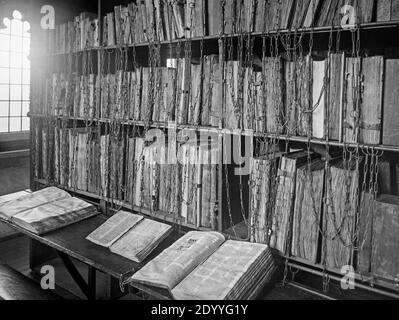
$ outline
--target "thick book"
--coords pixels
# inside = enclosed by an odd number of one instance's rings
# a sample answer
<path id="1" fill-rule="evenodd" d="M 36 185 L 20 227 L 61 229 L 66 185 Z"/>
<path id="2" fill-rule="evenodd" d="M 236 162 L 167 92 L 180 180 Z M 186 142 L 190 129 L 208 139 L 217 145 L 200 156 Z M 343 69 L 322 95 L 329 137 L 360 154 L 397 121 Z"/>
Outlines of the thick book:
<path id="1" fill-rule="evenodd" d="M 322 258 L 326 266 L 333 269 L 340 269 L 344 266 L 351 265 L 355 243 L 355 228 L 357 211 L 359 175 L 355 161 L 346 161 L 340 160 L 331 166 L 330 170 L 330 174 L 326 174 L 326 196 L 327 200 L 324 205 L 323 224 L 324 240 Z"/>
<path id="2" fill-rule="evenodd" d="M 102 225 L 90 234 L 86 239 L 100 246 L 107 248 L 112 252 L 135 262 L 140 263 L 144 261 L 172 231 L 172 227 L 165 224 L 156 222 L 128 212 L 120 211 Z"/>
<path id="3" fill-rule="evenodd" d="M 134 275 L 131 279 L 132 284 L 156 289 L 173 299 L 180 300 L 235 300 L 257 298 L 252 295 L 269 283 L 275 270 L 275 265 L 270 251 L 267 245 L 246 243 L 235 241 L 226 241 L 223 235 L 213 232 L 189 232 Z"/>
<path id="4" fill-rule="evenodd" d="M 371 266 L 372 274 L 387 280 L 396 281 L 399 277 L 399 258 L 397 253 L 399 249 L 399 235 L 397 231 L 397 227 L 399 223 L 399 200 L 398 196 L 380 195 L 377 200 L 374 214 L 373 223 L 372 245 Z"/>
<path id="5" fill-rule="evenodd" d="M 273 216 L 276 193 L 276 181 L 279 164 L 282 155 L 279 153 L 272 153 L 265 156 L 257 157 L 251 160 L 250 187 L 250 209 L 249 213 L 250 225 L 250 236 L 251 242 L 267 244 L 269 241 L 269 231 L 271 228 L 271 220 Z"/>
<path id="6" fill-rule="evenodd" d="M 329 83 L 327 103 L 326 114 L 327 119 L 328 117 L 328 127 L 324 129 L 328 130 L 328 136 L 330 140 L 340 141 L 342 137 L 342 116 L 343 110 L 344 88 L 345 57 L 345 53 L 335 53 L 330 55 L 328 60 L 329 62 Z M 327 137 L 327 131 L 326 134 Z"/>
<path id="7" fill-rule="evenodd" d="M 291 252 L 293 256 L 306 260 L 313 263 L 317 263 L 317 254 L 320 232 L 320 224 L 322 216 L 324 179 L 324 173 L 325 163 L 318 158 L 297 169 L 296 184 L 294 212 L 293 215 L 292 243 Z"/>
<path id="8" fill-rule="evenodd" d="M 383 101 L 384 101 L 383 110 L 384 115 L 383 124 L 383 145 L 399 147 L 399 123 L 397 117 L 399 109 L 399 97 L 396 91 L 399 78 L 399 59 L 386 59 L 385 64 L 385 79 L 384 88 L 385 86 Z"/>
<path id="9" fill-rule="evenodd" d="M 359 142 L 363 144 L 378 145 L 381 143 L 382 133 L 381 135 L 382 127 L 382 109 L 383 87 L 384 57 L 382 56 L 374 56 L 372 57 L 367 57 L 362 59 L 362 72 L 364 77 L 362 101 L 360 117 L 360 133 Z"/>
<path id="10" fill-rule="evenodd" d="M 396 0 L 377 0 L 376 7 L 377 22 L 399 20 L 399 2 Z"/>
<path id="11" fill-rule="evenodd" d="M 79 199 L 71 197 L 66 191 L 51 187 L 30 194 L 24 195 L 17 199 L 0 204 L 0 217 L 17 225 L 33 233 L 41 235 L 70 225 L 99 214 L 94 206 Z"/>
<path id="12" fill-rule="evenodd" d="M 319 61 L 313 60 L 312 66 L 313 68 L 313 78 L 312 99 L 313 103 L 312 126 L 312 134 L 314 138 L 322 139 L 325 138 L 325 115 L 326 99 L 325 88 L 327 65 L 326 61 L 324 60 Z"/>
<path id="13" fill-rule="evenodd" d="M 305 0 L 301 1 L 296 1 L 294 13 L 291 26 L 292 29 L 299 29 L 303 27 L 310 5 L 312 1 L 313 0 Z M 312 10 L 312 9 L 313 8 L 309 9 Z"/>
<path id="14" fill-rule="evenodd" d="M 296 181 L 297 175 L 297 168 L 300 167 L 316 156 L 305 151 L 298 151 L 286 155 L 282 157 L 277 175 L 278 182 L 276 195 L 275 208 L 272 225 L 272 235 L 270 241 L 270 246 L 275 249 L 284 254 L 288 253 L 290 249 L 289 247 L 290 243 L 289 235 L 292 227 L 292 218 L 295 202 Z"/>
<path id="15" fill-rule="evenodd" d="M 223 6 L 222 8 L 223 1 L 221 0 L 206 0 L 206 19 L 208 28 L 207 35 L 211 36 L 214 35 L 221 35 L 223 32 Z"/>

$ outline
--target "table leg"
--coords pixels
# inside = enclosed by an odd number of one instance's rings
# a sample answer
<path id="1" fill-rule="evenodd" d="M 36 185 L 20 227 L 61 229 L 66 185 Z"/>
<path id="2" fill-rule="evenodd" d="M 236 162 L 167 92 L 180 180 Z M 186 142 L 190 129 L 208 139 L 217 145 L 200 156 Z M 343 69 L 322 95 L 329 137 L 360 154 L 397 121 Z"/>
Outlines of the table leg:
<path id="1" fill-rule="evenodd" d="M 88 266 L 88 282 L 89 296 L 89 300 L 96 300 L 96 270 L 94 267 L 90 266 Z"/>

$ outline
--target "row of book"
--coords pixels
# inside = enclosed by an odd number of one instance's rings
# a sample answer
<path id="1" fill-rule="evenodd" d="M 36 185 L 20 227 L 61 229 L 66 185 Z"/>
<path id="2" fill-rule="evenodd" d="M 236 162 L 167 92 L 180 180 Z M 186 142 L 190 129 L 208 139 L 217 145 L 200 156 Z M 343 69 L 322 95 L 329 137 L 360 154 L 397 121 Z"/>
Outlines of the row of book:
<path id="1" fill-rule="evenodd" d="M 251 241 L 269 244 L 273 248 L 286 255 L 314 264 L 321 264 L 332 270 L 338 270 L 357 261 L 357 269 L 363 274 L 373 274 L 391 280 L 397 278 L 399 262 L 393 252 L 398 249 L 398 237 L 393 226 L 397 223 L 397 216 L 399 200 L 398 196 L 382 195 L 376 200 L 374 194 L 363 190 L 359 187 L 363 178 L 359 172 L 364 164 L 362 159 L 345 161 L 339 158 L 332 161 L 327 174 L 325 161 L 315 154 L 301 151 L 291 153 L 276 153 L 254 158 L 251 165 L 250 216 Z M 359 257 L 354 261 L 356 249 Z"/>
<path id="2" fill-rule="evenodd" d="M 217 166 L 218 152 L 210 144 L 192 145 L 188 143 L 181 146 L 177 154 L 175 144 L 162 146 L 138 137 L 122 137 L 117 139 L 108 134 L 100 134 L 92 130 L 67 128 L 57 128 L 50 130 L 45 127 L 36 131 L 36 150 L 35 173 L 36 177 L 48 180 L 53 179 L 58 185 L 81 191 L 86 191 L 106 198 L 120 201 L 151 212 L 159 211 L 167 214 L 174 215 L 190 225 L 212 229 L 217 228 Z"/>
<path id="3" fill-rule="evenodd" d="M 398 146 L 399 126 L 396 120 L 398 98 L 394 91 L 398 83 L 399 59 L 374 56 L 359 58 L 348 57 L 343 53 L 333 53 L 325 57 L 313 57 L 309 55 L 288 60 L 281 57 L 265 57 L 260 68 L 248 68 L 236 61 L 226 61 L 223 73 L 217 55 L 205 56 L 203 63 L 195 64 L 186 59 L 177 59 L 176 68 L 138 68 L 137 70 L 104 75 L 100 80 L 98 75 L 69 77 L 62 74 L 55 74 L 47 82 L 47 101 L 44 113 L 67 116 L 144 121 L 148 123 L 164 123 L 176 121 L 179 125 L 194 125 L 206 127 L 218 127 L 223 123 L 223 128 L 250 130 L 259 133 L 283 134 L 336 141 L 361 144 Z M 98 94 L 101 86 L 101 100 Z"/>
<path id="4" fill-rule="evenodd" d="M 395 20 L 399 18 L 396 0 L 281 0 L 252 0 L 248 1 L 240 0 L 190 0 L 186 1 L 156 0 L 146 0 L 126 5 L 115 6 L 114 10 L 103 17 L 102 42 L 103 46 L 121 46 L 141 43 L 226 34 L 235 34 L 253 32 L 266 32 L 278 30 L 309 28 L 314 27 L 339 26 L 343 24 L 364 23 Z M 67 53 L 100 46 L 99 37 L 98 19 L 87 20 L 86 16 L 79 16 L 74 22 L 57 26 L 55 32 L 50 32 L 51 37 L 55 37 L 55 41 L 49 41 L 49 46 L 53 45 L 53 52 Z"/>
<path id="5" fill-rule="evenodd" d="M 100 27 L 98 17 L 94 14 L 85 12 L 75 17 L 73 21 L 56 26 L 55 29 L 48 29 L 46 36 L 46 52 L 50 54 L 75 53 L 87 49 L 97 48 L 100 47 Z"/>

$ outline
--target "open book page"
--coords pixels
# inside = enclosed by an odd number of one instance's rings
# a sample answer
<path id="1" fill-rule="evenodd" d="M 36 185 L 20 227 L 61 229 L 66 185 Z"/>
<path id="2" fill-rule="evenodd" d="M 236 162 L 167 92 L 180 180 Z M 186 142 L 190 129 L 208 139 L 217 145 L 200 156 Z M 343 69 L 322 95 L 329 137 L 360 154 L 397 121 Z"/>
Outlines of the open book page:
<path id="1" fill-rule="evenodd" d="M 18 192 L 6 195 L 0 197 L 0 205 L 1 205 L 7 202 L 15 200 L 23 196 L 30 194 L 30 192 L 26 191 L 20 191 Z"/>
<path id="2" fill-rule="evenodd" d="M 221 246 L 225 239 L 222 234 L 214 232 L 191 232 L 188 233 L 163 252 L 132 277 L 132 281 L 142 284 L 166 289 L 170 291 L 200 264 L 210 256 Z"/>
<path id="3" fill-rule="evenodd" d="M 203 263 L 199 266 L 191 273 L 179 284 L 172 290 L 172 294 L 176 300 L 224 300 L 232 289 L 238 284 L 240 279 L 248 273 L 253 265 L 269 248 L 265 245 L 234 241 L 227 241 L 212 255 Z"/>
<path id="4" fill-rule="evenodd" d="M 54 187 L 50 187 L 36 192 L 24 195 L 17 199 L 0 204 L 0 214 L 6 218 L 10 218 L 16 215 L 21 212 L 35 208 L 42 205 L 62 199 L 71 197 L 68 193 L 60 189 Z"/>
<path id="5" fill-rule="evenodd" d="M 98 214 L 96 208 L 92 205 L 80 199 L 70 197 L 46 204 L 36 208 L 22 212 L 14 216 L 12 220 L 14 223 L 35 233 L 41 234 L 58 229 L 85 219 Z"/>
<path id="6" fill-rule="evenodd" d="M 172 230 L 172 227 L 168 225 L 147 219 L 145 219 L 139 223 L 117 241 L 110 247 L 111 252 L 113 252 L 138 263 L 142 262 L 160 242 L 168 236 Z"/>
<path id="7" fill-rule="evenodd" d="M 107 248 L 111 246 L 127 232 L 135 226 L 135 225 L 145 218 L 141 216 L 137 215 L 123 211 L 119 211 L 102 225 L 88 236 L 86 239 L 96 244 Z"/>

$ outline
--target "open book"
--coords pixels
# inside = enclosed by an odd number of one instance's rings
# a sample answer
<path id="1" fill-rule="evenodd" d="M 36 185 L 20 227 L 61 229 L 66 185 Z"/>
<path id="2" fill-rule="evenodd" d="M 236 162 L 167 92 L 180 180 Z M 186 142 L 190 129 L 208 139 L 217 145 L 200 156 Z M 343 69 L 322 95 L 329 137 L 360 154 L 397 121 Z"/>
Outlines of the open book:
<path id="1" fill-rule="evenodd" d="M 0 203 L 0 218 L 13 223 L 27 230 L 40 235 L 50 232 L 83 220 L 98 214 L 96 208 L 92 205 L 82 200 L 73 197 L 64 191 L 54 187 L 50 187 L 33 193 L 23 195 L 16 199 Z"/>
<path id="2" fill-rule="evenodd" d="M 109 219 L 101 226 L 88 236 L 86 239 L 96 244 L 110 249 L 110 251 L 133 261 L 140 263 L 145 260 L 158 245 L 169 236 L 172 231 L 172 227 L 165 224 L 156 222 L 128 212 L 120 211 Z"/>
<path id="3" fill-rule="evenodd" d="M 270 251 L 267 245 L 235 241 L 226 241 L 222 234 L 214 232 L 189 232 L 134 275 L 131 279 L 131 284 L 158 290 L 177 300 L 228 300 L 253 299 L 255 294 L 269 282 L 276 268 Z"/>

